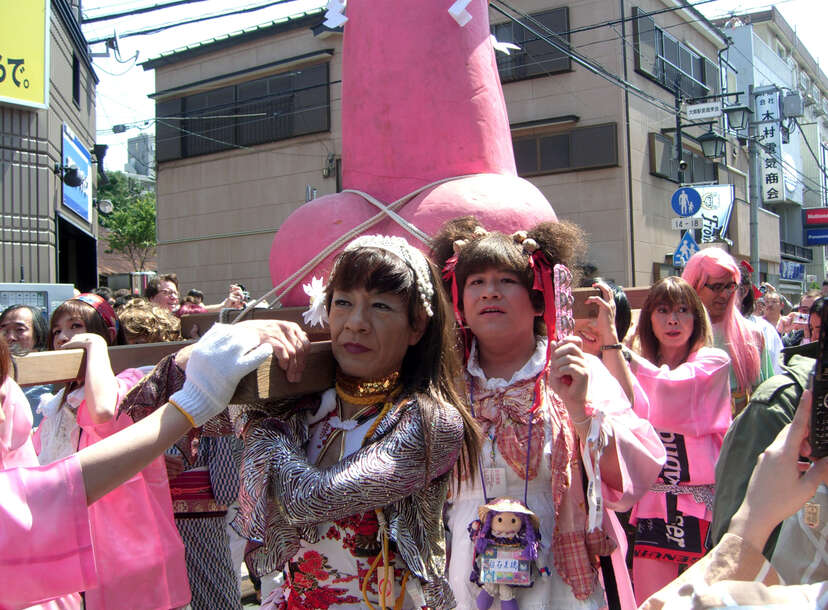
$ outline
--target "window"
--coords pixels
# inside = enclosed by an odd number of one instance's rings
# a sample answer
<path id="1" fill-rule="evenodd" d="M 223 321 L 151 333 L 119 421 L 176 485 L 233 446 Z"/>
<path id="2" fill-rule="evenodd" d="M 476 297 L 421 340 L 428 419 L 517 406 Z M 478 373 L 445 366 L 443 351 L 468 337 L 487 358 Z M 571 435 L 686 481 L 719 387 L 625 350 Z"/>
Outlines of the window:
<path id="1" fill-rule="evenodd" d="M 635 48 L 635 68 L 637 72 L 647 77 L 672 92 L 678 88 L 685 98 L 696 98 L 719 93 L 719 73 L 717 64 L 699 55 L 665 30 L 656 25 L 654 19 L 636 7 L 633 7 L 633 37 Z"/>
<path id="2" fill-rule="evenodd" d="M 615 123 L 600 125 L 578 128 L 568 132 L 536 135 L 513 138 L 513 144 L 518 174 L 520 176 L 530 176 L 568 171 L 618 166 L 617 147 L 617 128 Z"/>
<path id="3" fill-rule="evenodd" d="M 81 87 L 80 70 L 80 65 L 78 57 L 73 52 L 72 63 L 72 97 L 74 104 L 78 107 L 80 107 L 80 91 Z"/>
<path id="4" fill-rule="evenodd" d="M 650 174 L 678 183 L 678 162 L 675 158 L 675 143 L 671 138 L 659 133 L 649 133 Z M 707 159 L 700 153 L 691 150 L 683 146 L 683 158 L 687 163 L 687 167 L 684 172 L 684 183 L 718 182 L 717 165 L 713 162 Z"/>
<path id="5" fill-rule="evenodd" d="M 159 101 L 156 105 L 157 161 L 166 161 L 212 153 L 234 148 L 250 146 L 330 130 L 328 63 L 324 63 L 280 74 L 170 100 Z"/>
<path id="6" fill-rule="evenodd" d="M 521 50 L 512 50 L 511 55 L 495 52 L 501 82 L 508 82 L 572 70 L 569 56 L 558 50 L 522 24 L 510 21 L 505 23 L 493 25 L 491 31 L 500 42 L 511 42 L 519 46 Z M 569 30 L 568 7 L 562 7 L 530 15 L 536 21 L 527 21 L 526 25 L 532 30 L 546 36 L 548 30 L 560 35 L 559 38 L 568 45 L 569 41 Z"/>

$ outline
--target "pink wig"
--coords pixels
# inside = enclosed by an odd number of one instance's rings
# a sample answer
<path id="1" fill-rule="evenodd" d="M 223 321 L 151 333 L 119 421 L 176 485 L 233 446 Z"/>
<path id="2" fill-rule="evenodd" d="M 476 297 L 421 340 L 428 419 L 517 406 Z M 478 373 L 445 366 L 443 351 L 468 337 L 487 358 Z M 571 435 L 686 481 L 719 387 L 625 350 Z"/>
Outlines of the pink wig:
<path id="1" fill-rule="evenodd" d="M 760 375 L 760 346 L 755 345 L 755 337 L 746 320 L 740 313 L 736 304 L 738 290 L 731 294 L 724 317 L 723 324 L 724 335 L 739 390 L 749 390 Z M 698 252 L 691 257 L 684 270 L 681 277 L 693 286 L 698 294 L 711 277 L 720 276 L 726 272 L 738 286 L 741 275 L 739 267 L 733 257 L 720 248 L 712 247 Z"/>

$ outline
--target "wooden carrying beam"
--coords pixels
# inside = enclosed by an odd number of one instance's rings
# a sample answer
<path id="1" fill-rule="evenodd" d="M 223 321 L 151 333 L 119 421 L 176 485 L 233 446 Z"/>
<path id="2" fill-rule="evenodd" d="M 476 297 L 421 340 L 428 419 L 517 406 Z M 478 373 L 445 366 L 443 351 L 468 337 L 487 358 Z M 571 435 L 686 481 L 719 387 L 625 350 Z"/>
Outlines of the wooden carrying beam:
<path id="1" fill-rule="evenodd" d="M 296 323 L 303 329 L 312 341 L 323 341 L 329 339 L 329 331 L 328 327 L 310 326 L 305 324 L 302 315 L 307 309 L 306 307 L 288 307 L 276 309 L 257 308 L 246 314 L 244 320 L 283 320 Z M 182 316 L 181 321 L 181 330 L 182 336 L 188 337 L 194 325 L 198 325 L 199 331 L 202 336 L 219 318 L 219 313 L 201 313 Z M 236 309 L 235 313 L 231 313 L 231 321 L 241 311 Z"/>
<path id="2" fill-rule="evenodd" d="M 305 308 L 284 308 L 275 310 L 257 309 L 250 313 L 255 320 L 278 319 L 296 322 L 308 331 L 312 341 L 310 352 L 302 379 L 299 383 L 289 383 L 275 358 L 270 358 L 255 372 L 244 378 L 238 387 L 234 400 L 247 403 L 252 400 L 275 399 L 319 391 L 331 387 L 334 378 L 335 364 L 331 351 L 327 328 L 307 328 L 300 317 Z M 30 385 L 68 382 L 82 376 L 85 366 L 85 351 L 80 349 L 32 353 L 23 357 L 15 358 L 15 379 L 19 385 Z M 113 370 L 117 372 L 132 367 L 154 365 L 165 356 L 193 342 L 178 342 L 109 347 L 109 353 Z M 573 309 L 576 318 L 596 317 L 597 305 L 587 305 L 585 301 L 589 296 L 598 295 L 599 291 L 592 288 L 579 288 L 572 291 L 575 301 Z M 649 287 L 634 287 L 625 290 L 632 309 L 640 309 L 648 293 Z M 197 318 L 195 323 L 208 321 L 208 317 L 217 318 L 216 314 L 196 314 L 185 318 Z"/>
<path id="3" fill-rule="evenodd" d="M 59 383 L 71 381 L 82 376 L 85 370 L 85 349 L 69 349 L 41 352 L 34 352 L 22 357 L 14 357 L 15 380 L 20 386 Z M 109 355 L 113 370 L 117 373 L 127 368 L 143 366 L 154 366 L 165 356 L 178 350 L 192 343 L 192 341 L 109 347 Z"/>

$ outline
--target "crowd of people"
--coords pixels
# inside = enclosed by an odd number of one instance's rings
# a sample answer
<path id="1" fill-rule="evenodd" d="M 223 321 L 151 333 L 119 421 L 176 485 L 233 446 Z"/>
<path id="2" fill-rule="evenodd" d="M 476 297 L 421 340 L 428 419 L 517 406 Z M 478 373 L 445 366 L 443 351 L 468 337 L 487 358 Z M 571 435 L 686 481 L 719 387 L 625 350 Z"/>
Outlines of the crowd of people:
<path id="1" fill-rule="evenodd" d="M 754 606 L 828 607 L 828 564 L 826 560 L 828 460 L 807 460 L 811 395 L 807 389 L 820 334 L 823 296 L 806 292 L 795 311 L 785 312 L 785 298 L 770 285 L 752 286 L 750 266 L 713 247 L 694 254 L 681 275 L 656 281 L 639 312 L 632 312 L 622 288 L 607 280 L 579 277 L 586 245 L 582 230 L 568 222 L 544 223 L 510 235 L 489 229 L 470 216 L 449 221 L 433 239 L 428 257 L 400 237 L 361 236 L 344 248 L 324 283 L 311 283 L 307 323 L 327 325 L 337 372 L 328 389 L 316 394 L 228 406 L 238 381 L 272 353 L 291 382 L 316 373 L 305 369 L 310 343 L 301 326 L 274 319 L 214 325 L 197 341 L 150 367 L 112 371 L 107 346 L 180 340 L 181 315 L 245 306 L 245 288 L 234 284 L 223 303 L 205 306 L 197 290 L 181 300 L 176 275 L 158 275 L 141 298 L 104 292 L 80 294 L 56 308 L 48 322 L 33 308 L 14 306 L 0 314 L 0 486 L 0 573 L 8 584 L 0 594 L 0 608 L 241 608 L 239 569 L 242 559 L 260 589 L 262 608 L 567 609 Z M 11 354 L 73 348 L 86 350 L 84 374 L 67 385 L 18 387 L 10 376 Z M 573 319 L 571 288 L 580 283 L 597 287 L 594 318 Z"/>

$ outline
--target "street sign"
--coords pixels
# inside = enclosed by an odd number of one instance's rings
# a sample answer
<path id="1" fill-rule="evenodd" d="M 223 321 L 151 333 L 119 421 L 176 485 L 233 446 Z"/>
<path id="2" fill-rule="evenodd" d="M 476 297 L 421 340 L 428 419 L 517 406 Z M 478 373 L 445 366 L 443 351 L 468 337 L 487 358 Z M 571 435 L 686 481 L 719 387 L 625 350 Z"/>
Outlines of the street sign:
<path id="1" fill-rule="evenodd" d="M 692 255 L 701 250 L 690 232 L 688 230 L 682 237 L 673 256 L 673 266 L 677 268 L 683 268 L 692 256 Z"/>
<path id="2" fill-rule="evenodd" d="M 824 226 L 828 225 L 828 208 L 813 208 L 811 209 L 803 209 L 803 224 L 807 226 Z"/>
<path id="3" fill-rule="evenodd" d="M 695 104 L 689 104 L 685 107 L 688 120 L 699 120 L 717 118 L 722 115 L 722 106 L 721 101 L 714 101 Z"/>
<path id="4" fill-rule="evenodd" d="M 823 228 L 805 229 L 806 245 L 828 245 L 828 226 Z"/>
<path id="5" fill-rule="evenodd" d="M 794 281 L 802 281 L 805 276 L 805 265 L 802 263 L 784 260 L 780 260 L 780 278 L 782 279 Z"/>
<path id="6" fill-rule="evenodd" d="M 703 218 L 699 217 L 681 218 L 671 218 L 671 225 L 673 230 L 702 229 L 704 222 Z"/>
<path id="7" fill-rule="evenodd" d="M 681 187 L 675 191 L 671 198 L 671 207 L 675 213 L 682 217 L 687 217 L 692 216 L 698 212 L 701 206 L 701 197 L 698 191 L 691 187 Z"/>

